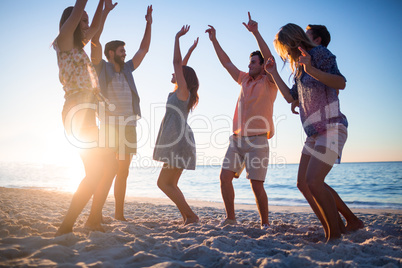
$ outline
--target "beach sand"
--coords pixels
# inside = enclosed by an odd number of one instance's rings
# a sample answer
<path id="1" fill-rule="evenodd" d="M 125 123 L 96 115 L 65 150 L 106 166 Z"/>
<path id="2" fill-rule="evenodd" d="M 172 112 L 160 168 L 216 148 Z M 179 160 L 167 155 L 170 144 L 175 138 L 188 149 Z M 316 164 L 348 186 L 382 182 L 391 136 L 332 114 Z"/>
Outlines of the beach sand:
<path id="1" fill-rule="evenodd" d="M 270 206 L 270 215 L 271 229 L 262 231 L 259 227 L 259 215 L 254 205 L 236 205 L 237 216 L 239 224 L 235 226 L 219 226 L 220 221 L 225 217 L 223 204 L 193 201 L 189 202 L 202 221 L 198 224 L 183 226 L 179 211 L 169 199 L 128 198 L 125 208 L 127 222 L 113 220 L 114 201 L 111 195 L 104 206 L 105 225 L 105 233 L 88 231 L 84 226 L 90 208 L 89 204 L 78 219 L 73 233 L 57 237 L 53 237 L 70 203 L 72 194 L 42 190 L 0 188 L 0 267 L 139 267 L 338 267 L 402 267 L 402 210 L 354 210 L 359 218 L 363 220 L 365 228 L 344 236 L 335 242 L 325 244 L 323 231 L 317 219 L 309 207 L 278 207 Z"/>

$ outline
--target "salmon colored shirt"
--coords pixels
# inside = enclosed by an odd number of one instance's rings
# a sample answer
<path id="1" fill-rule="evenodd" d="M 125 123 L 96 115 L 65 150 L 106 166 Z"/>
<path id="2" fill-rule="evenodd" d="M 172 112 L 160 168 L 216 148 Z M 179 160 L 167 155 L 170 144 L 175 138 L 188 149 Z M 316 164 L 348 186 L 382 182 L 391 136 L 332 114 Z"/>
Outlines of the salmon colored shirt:
<path id="1" fill-rule="evenodd" d="M 268 75 L 261 75 L 254 79 L 247 73 L 240 72 L 237 82 L 241 85 L 241 90 L 236 107 L 233 122 L 233 133 L 242 136 L 252 136 L 267 133 L 267 139 L 272 138 L 274 134 L 273 113 L 273 106 L 278 90 L 275 83 L 271 82 L 267 76 Z"/>

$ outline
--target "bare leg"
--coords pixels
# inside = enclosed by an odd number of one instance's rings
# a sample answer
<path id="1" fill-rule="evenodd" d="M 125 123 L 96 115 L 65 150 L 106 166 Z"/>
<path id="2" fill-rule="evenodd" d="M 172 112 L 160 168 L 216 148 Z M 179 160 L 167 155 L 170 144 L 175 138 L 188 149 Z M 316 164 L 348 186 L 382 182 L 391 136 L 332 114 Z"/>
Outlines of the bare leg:
<path id="1" fill-rule="evenodd" d="M 103 156 L 103 175 L 102 180 L 94 193 L 92 205 L 90 214 L 85 225 L 88 228 L 98 231 L 105 232 L 101 225 L 102 219 L 102 209 L 109 193 L 112 183 L 116 173 L 117 167 L 117 161 L 115 157 L 115 153 L 111 150 L 109 150 L 108 153 Z"/>
<path id="2" fill-rule="evenodd" d="M 80 184 L 72 199 L 70 206 L 62 223 L 55 235 L 57 236 L 65 234 L 73 231 L 73 226 L 77 218 L 91 197 L 94 193 L 101 180 L 102 176 L 102 163 L 100 153 L 101 155 L 100 149 L 89 149 L 82 152 L 81 156 L 84 166 L 86 175 Z"/>
<path id="3" fill-rule="evenodd" d="M 306 177 L 307 168 L 311 157 L 309 155 L 303 154 L 302 154 L 299 166 L 297 184 L 297 186 L 300 191 L 304 196 L 315 214 L 320 221 L 323 227 L 325 233 L 325 237 L 328 238 L 329 234 L 329 232 L 328 227 L 323 215 L 322 214 L 308 187 Z"/>
<path id="4" fill-rule="evenodd" d="M 225 207 L 227 219 L 231 220 L 235 220 L 236 219 L 235 215 L 235 211 L 234 204 L 235 194 L 233 186 L 233 179 L 235 176 L 235 172 L 229 170 L 223 169 L 222 168 L 220 176 L 220 180 L 221 192 Z"/>
<path id="5" fill-rule="evenodd" d="M 347 223 L 346 226 L 346 230 L 349 231 L 356 231 L 356 230 L 364 228 L 364 224 L 349 208 L 343 201 L 334 189 L 332 189 L 329 185 L 325 184 L 327 188 L 331 193 L 335 200 L 338 211 L 343 215 Z"/>
<path id="6" fill-rule="evenodd" d="M 174 202 L 183 216 L 184 224 L 188 224 L 198 222 L 199 220 L 198 216 L 193 212 L 186 201 L 184 196 L 181 191 L 177 185 L 180 177 L 183 170 L 172 167 L 168 167 L 164 165 L 160 173 L 157 184 L 160 189 Z"/>
<path id="7" fill-rule="evenodd" d="M 326 237 L 328 237 L 328 228 L 320 211 L 312 196 L 307 184 L 305 176 L 308 164 L 310 160 L 310 156 L 308 155 L 302 154 L 299 167 L 298 178 L 297 186 L 306 199 L 324 227 Z M 347 226 L 345 227 L 341 218 L 338 219 L 339 223 L 342 233 L 346 233 L 346 230 L 352 229 L 356 230 L 364 226 L 363 222 L 356 217 L 353 213 L 346 205 L 335 191 L 328 184 L 324 183 L 325 187 L 330 191 L 336 203 L 337 208 L 340 213 L 344 216 L 347 222 Z"/>
<path id="8" fill-rule="evenodd" d="M 123 221 L 127 221 L 126 220 L 124 216 L 124 203 L 126 192 L 126 188 L 127 180 L 129 173 L 129 168 L 131 163 L 132 157 L 132 155 L 128 154 L 127 156 L 126 154 L 124 160 L 118 160 L 118 169 L 117 173 L 114 187 L 115 205 L 115 219 Z"/>
<path id="9" fill-rule="evenodd" d="M 307 183 L 310 190 L 328 226 L 329 233 L 326 241 L 336 239 L 341 237 L 341 231 L 339 227 L 339 215 L 337 210 L 335 201 L 330 191 L 325 187 L 324 182 L 326 176 L 333 167 L 323 162 L 315 157 L 311 157 L 307 168 L 306 175 Z M 316 146 L 315 150 L 322 153 L 325 153 L 326 155 L 336 159 L 336 154 L 336 153 L 326 149 L 325 147 L 320 146 Z M 331 154 L 335 154 L 335 157 L 332 157 Z"/>
<path id="10" fill-rule="evenodd" d="M 261 220 L 261 225 L 268 224 L 269 226 L 268 213 L 268 198 L 266 192 L 264 188 L 264 181 L 250 180 L 251 185 L 255 196 L 257 207 L 258 208 Z"/>

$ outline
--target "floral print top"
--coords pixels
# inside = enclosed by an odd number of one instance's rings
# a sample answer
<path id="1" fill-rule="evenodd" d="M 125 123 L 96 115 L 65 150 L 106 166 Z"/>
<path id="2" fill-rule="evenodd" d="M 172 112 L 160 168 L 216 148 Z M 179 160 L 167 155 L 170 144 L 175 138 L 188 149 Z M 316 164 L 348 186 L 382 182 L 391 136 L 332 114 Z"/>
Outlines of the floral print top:
<path id="1" fill-rule="evenodd" d="M 79 49 L 75 48 L 69 51 L 65 51 L 61 52 L 58 47 L 56 41 L 54 44 L 54 49 L 56 50 L 59 69 L 59 78 L 65 92 L 65 97 L 78 92 L 87 91 L 91 92 L 97 89 L 96 91 L 99 91 L 99 84 L 97 75 L 94 67 L 88 56 L 83 49 Z"/>
<path id="2" fill-rule="evenodd" d="M 346 116 L 341 113 L 339 100 L 337 90 L 329 87 L 312 77 L 303 70 L 302 75 L 296 78 L 294 86 L 291 88 L 290 92 L 295 100 L 299 100 L 300 115 L 304 130 L 309 137 L 326 131 L 328 127 L 334 124 L 342 124 L 348 127 L 348 122 Z M 322 46 L 317 46 L 307 52 L 311 55 L 311 64 L 316 68 L 328 73 L 343 76 L 338 69 L 335 56 L 326 48 Z"/>

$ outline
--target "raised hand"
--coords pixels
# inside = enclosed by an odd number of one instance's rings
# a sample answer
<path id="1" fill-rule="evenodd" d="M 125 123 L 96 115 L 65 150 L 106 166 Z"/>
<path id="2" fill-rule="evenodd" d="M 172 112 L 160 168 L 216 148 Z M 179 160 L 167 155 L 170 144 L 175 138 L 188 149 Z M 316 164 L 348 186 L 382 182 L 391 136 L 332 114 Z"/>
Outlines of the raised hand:
<path id="1" fill-rule="evenodd" d="M 302 65 L 303 65 L 305 71 L 308 72 L 308 71 L 311 67 L 311 57 L 303 48 L 299 47 L 298 48 L 301 53 L 301 56 L 299 58 L 299 64 Z"/>
<path id="2" fill-rule="evenodd" d="M 189 59 L 192 53 L 196 47 L 198 43 L 199 39 L 198 36 L 197 38 L 194 42 L 192 46 L 190 46 L 190 48 L 188 50 L 187 54 L 185 56 L 182 61 L 182 65 L 187 65 Z"/>
<path id="3" fill-rule="evenodd" d="M 276 63 L 274 57 L 269 57 L 267 60 L 265 65 L 264 68 L 266 72 L 272 74 L 276 69 Z"/>
<path id="4" fill-rule="evenodd" d="M 113 4 L 112 1 L 113 0 L 105 0 L 105 10 L 111 11 L 112 10 L 113 10 L 118 3 L 117 2 Z"/>
<path id="5" fill-rule="evenodd" d="M 210 27 L 210 28 L 205 31 L 205 32 L 209 34 L 209 37 L 211 41 L 215 40 L 216 38 L 216 31 L 214 27 L 210 25 L 207 26 Z"/>
<path id="6" fill-rule="evenodd" d="M 152 14 L 153 10 L 152 5 L 151 5 L 147 7 L 147 15 L 146 13 L 145 18 L 147 22 L 147 23 L 152 24 Z"/>
<path id="7" fill-rule="evenodd" d="M 249 31 L 253 33 L 257 31 L 258 31 L 258 23 L 255 21 L 251 19 L 251 16 L 249 11 L 248 14 L 249 20 L 247 24 L 243 22 L 243 24 L 247 29 Z"/>
<path id="8" fill-rule="evenodd" d="M 181 29 L 176 35 L 176 37 L 180 38 L 180 37 L 184 35 L 189 31 L 190 27 L 189 25 L 184 25 Z"/>
<path id="9" fill-rule="evenodd" d="M 189 48 L 189 50 L 193 50 L 197 47 L 199 39 L 199 37 L 196 37 L 198 38 L 194 41 L 193 45 Z"/>

